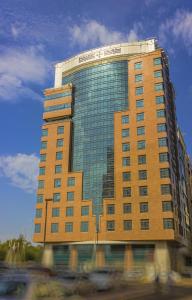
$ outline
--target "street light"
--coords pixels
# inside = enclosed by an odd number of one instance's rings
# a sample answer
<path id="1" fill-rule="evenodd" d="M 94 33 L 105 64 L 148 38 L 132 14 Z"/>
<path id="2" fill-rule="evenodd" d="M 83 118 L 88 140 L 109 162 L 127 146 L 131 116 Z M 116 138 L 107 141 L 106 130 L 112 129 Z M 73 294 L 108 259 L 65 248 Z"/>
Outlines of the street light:
<path id="1" fill-rule="evenodd" d="M 48 204 L 49 200 L 50 202 L 54 199 L 50 198 L 46 198 L 45 201 L 46 204 L 45 209 L 45 215 L 44 230 L 44 247 L 45 249 L 46 236 L 47 222 L 47 216 Z"/>

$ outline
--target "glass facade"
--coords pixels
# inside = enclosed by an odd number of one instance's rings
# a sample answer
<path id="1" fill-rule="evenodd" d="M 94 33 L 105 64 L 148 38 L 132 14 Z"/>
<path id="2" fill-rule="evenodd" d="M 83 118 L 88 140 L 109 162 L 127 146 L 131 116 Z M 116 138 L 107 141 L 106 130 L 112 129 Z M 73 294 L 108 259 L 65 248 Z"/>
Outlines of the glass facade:
<path id="1" fill-rule="evenodd" d="M 102 200 L 105 197 L 110 198 L 114 197 L 114 112 L 119 111 L 123 111 L 128 109 L 128 61 L 118 61 L 94 66 L 78 71 L 63 78 L 63 84 L 72 83 L 74 87 L 73 125 L 72 158 L 72 171 L 83 171 L 83 199 L 92 199 L 95 207 L 95 213 L 100 211 Z"/>

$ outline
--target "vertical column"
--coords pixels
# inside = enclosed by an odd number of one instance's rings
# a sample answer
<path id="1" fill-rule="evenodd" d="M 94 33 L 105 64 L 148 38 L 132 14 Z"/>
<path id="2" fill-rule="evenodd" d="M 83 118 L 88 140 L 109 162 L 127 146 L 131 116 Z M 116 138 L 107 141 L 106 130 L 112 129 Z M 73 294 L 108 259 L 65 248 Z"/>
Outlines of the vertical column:
<path id="1" fill-rule="evenodd" d="M 96 252 L 96 267 L 104 267 L 105 265 L 105 263 L 104 250 L 102 245 L 97 245 Z"/>
<path id="2" fill-rule="evenodd" d="M 166 281 L 167 280 L 168 272 L 170 272 L 171 268 L 171 263 L 169 250 L 167 242 L 163 241 L 157 241 L 155 245 L 155 267 L 156 273 L 160 275 L 162 281 Z"/>
<path id="3" fill-rule="evenodd" d="M 71 270 L 75 271 L 77 268 L 78 257 L 77 252 L 77 247 L 73 245 L 71 246 L 70 247 L 70 261 L 69 265 Z"/>
<path id="4" fill-rule="evenodd" d="M 42 265 L 46 267 L 53 267 L 54 263 L 53 254 L 53 249 L 52 245 L 46 244 L 48 245 L 45 245 L 43 252 L 42 261 Z"/>
<path id="5" fill-rule="evenodd" d="M 125 271 L 130 270 L 133 266 L 133 258 L 132 245 L 128 244 L 125 247 L 125 252 L 124 265 L 124 269 Z"/>

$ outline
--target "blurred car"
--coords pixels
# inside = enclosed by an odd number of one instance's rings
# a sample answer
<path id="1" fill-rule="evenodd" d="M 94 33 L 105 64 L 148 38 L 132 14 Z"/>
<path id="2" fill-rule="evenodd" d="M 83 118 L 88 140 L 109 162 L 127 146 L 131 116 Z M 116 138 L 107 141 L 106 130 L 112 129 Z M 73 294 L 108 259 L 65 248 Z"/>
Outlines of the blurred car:
<path id="1" fill-rule="evenodd" d="M 121 272 L 118 271 L 114 269 L 108 268 L 99 268 L 101 269 L 96 269 L 91 272 L 90 271 L 89 278 L 90 282 L 94 285 L 97 291 L 108 290 L 114 287 L 116 287 L 120 285 L 121 280 L 122 276 Z"/>

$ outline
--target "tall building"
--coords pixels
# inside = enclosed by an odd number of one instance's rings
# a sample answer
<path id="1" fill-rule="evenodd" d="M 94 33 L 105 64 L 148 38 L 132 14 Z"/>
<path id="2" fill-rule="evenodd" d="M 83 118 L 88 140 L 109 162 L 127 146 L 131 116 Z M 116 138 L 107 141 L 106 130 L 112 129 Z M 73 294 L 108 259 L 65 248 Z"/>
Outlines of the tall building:
<path id="1" fill-rule="evenodd" d="M 40 243 L 44 243 L 48 256 L 52 258 L 54 263 L 73 268 L 88 268 L 95 264 L 96 266 L 111 265 L 122 266 L 126 269 L 138 264 L 154 263 L 156 269 L 163 271 L 182 268 L 178 264 L 178 255 L 188 255 L 191 239 L 191 169 L 181 134 L 178 134 L 174 100 L 175 94 L 169 75 L 168 59 L 163 49 L 158 46 L 155 39 L 144 41 L 112 45 L 84 52 L 56 65 L 54 87 L 45 90 L 45 95 L 39 169 L 34 241 Z"/>

